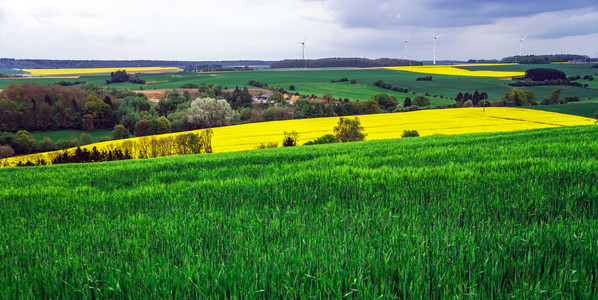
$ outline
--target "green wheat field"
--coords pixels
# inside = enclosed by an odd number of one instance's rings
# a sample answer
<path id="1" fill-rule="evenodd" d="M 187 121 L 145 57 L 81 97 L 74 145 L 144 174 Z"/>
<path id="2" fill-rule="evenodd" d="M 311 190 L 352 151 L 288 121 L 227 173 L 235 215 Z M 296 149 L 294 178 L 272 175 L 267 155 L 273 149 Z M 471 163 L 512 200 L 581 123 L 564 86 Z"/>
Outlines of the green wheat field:
<path id="1" fill-rule="evenodd" d="M 343 298 L 517 298 L 595 298 L 598 294 L 598 134 L 596 125 L 505 133 L 442 136 L 270 149 L 220 154 L 209 154 L 117 162 L 0 169 L 0 298 Z"/>

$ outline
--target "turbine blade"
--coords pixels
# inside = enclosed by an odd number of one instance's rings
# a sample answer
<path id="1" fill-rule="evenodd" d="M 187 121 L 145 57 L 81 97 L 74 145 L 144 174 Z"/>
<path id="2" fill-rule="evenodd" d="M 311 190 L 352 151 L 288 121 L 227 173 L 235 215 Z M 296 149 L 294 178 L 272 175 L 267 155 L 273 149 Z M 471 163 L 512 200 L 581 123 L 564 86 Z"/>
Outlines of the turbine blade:
<path id="1" fill-rule="evenodd" d="M 304 39 L 303 43 L 305 43 L 307 38 L 307 34 Z"/>

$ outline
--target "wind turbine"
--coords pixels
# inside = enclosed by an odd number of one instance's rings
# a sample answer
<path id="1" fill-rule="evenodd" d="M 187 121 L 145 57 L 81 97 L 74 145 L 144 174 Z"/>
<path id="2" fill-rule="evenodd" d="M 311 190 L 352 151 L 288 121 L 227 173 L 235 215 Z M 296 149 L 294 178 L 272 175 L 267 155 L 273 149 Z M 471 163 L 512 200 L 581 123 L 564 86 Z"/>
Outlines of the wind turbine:
<path id="1" fill-rule="evenodd" d="M 306 35 L 303 42 L 300 42 L 297 44 L 301 44 L 302 52 L 302 60 L 304 60 L 305 62 L 305 68 L 307 68 L 307 63 L 305 60 L 305 51 L 306 47 L 305 44 L 307 37 L 307 35 Z"/>
<path id="2" fill-rule="evenodd" d="M 522 56 L 522 45 L 524 40 L 526 39 L 527 35 L 527 33 L 523 38 L 519 39 L 516 40 L 519 40 L 520 44 L 519 51 L 519 56 Z"/>
<path id="3" fill-rule="evenodd" d="M 409 59 L 408 58 L 407 51 L 407 44 L 410 38 L 409 36 L 408 38 L 404 40 L 405 45 L 404 46 L 405 56 L 405 60 Z"/>
<path id="4" fill-rule="evenodd" d="M 441 36 L 441 34 L 435 35 L 431 33 L 430 34 L 434 39 L 434 50 L 433 63 L 435 66 L 436 62 L 436 42 L 437 38 Z"/>

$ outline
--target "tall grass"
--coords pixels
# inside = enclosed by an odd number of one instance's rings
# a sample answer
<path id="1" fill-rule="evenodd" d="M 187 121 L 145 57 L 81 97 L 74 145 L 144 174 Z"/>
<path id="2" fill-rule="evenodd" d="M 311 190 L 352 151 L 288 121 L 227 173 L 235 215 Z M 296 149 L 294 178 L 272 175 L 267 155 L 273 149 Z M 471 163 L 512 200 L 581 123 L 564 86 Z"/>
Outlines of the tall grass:
<path id="1" fill-rule="evenodd" d="M 590 298 L 598 296 L 598 180 L 598 144 L 595 126 L 584 126 L 509 133 L 422 137 L 418 138 L 281 148 L 252 151 L 79 165 L 62 165 L 32 168 L 0 169 L 0 294 L 7 298 L 102 298 L 273 297 L 432 298 L 464 297 L 489 298 Z"/>

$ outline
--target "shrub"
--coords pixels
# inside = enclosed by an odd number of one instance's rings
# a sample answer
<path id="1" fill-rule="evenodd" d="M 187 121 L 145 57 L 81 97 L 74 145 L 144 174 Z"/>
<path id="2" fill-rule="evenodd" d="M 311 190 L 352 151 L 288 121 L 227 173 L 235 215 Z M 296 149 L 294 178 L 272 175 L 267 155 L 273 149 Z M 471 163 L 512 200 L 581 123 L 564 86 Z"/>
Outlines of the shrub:
<path id="1" fill-rule="evenodd" d="M 112 133 L 113 139 L 116 140 L 120 139 L 124 139 L 128 138 L 130 134 L 126 128 L 125 129 L 124 125 L 118 124 L 119 125 L 115 125 L 113 130 Z"/>
<path id="2" fill-rule="evenodd" d="M 13 148 L 9 145 L 0 145 L 0 159 L 4 158 L 11 157 L 13 156 L 15 152 Z"/>
<path id="3" fill-rule="evenodd" d="M 412 102 L 413 104 L 418 106 L 419 107 L 428 106 L 430 105 L 430 101 L 429 98 L 426 97 L 421 95 L 419 95 L 415 97 Z"/>
<path id="4" fill-rule="evenodd" d="M 404 130 L 401 136 L 402 138 L 413 137 L 418 137 L 420 136 L 417 130 Z"/>
<path id="5" fill-rule="evenodd" d="M 285 130 L 284 135 L 285 137 L 283 141 L 283 147 L 285 147 L 296 146 L 297 144 L 298 136 L 299 136 L 298 132 L 294 131 L 286 132 Z"/>
<path id="6" fill-rule="evenodd" d="M 24 130 L 19 130 L 16 134 L 14 140 L 15 140 L 16 148 L 15 150 L 17 154 L 28 154 L 33 152 L 37 145 L 37 141 L 35 139 L 28 131 Z"/>
<path id="7" fill-rule="evenodd" d="M 309 145 L 324 144 L 335 143 L 336 141 L 335 137 L 331 134 L 327 134 L 327 135 L 322 136 L 312 141 L 309 141 L 303 144 L 304 145 Z"/>
<path id="8" fill-rule="evenodd" d="M 339 120 L 338 126 L 334 126 L 334 135 L 337 142 L 341 142 L 362 141 L 364 140 L 366 135 L 363 133 L 364 129 L 361 125 L 359 120 L 356 116 L 354 119 L 345 118 L 341 117 Z"/>
<path id="9" fill-rule="evenodd" d="M 80 136 L 81 144 L 81 145 L 85 145 L 93 143 L 93 139 L 91 135 L 88 133 L 83 132 Z"/>
<path id="10" fill-rule="evenodd" d="M 53 142 L 49 137 L 44 137 L 39 141 L 37 146 L 39 151 L 44 152 L 51 151 L 56 149 L 56 145 Z"/>
<path id="11" fill-rule="evenodd" d="M 278 143 L 274 142 L 268 142 L 266 143 L 260 143 L 257 147 L 257 149 L 261 149 L 274 148 L 278 147 Z"/>

